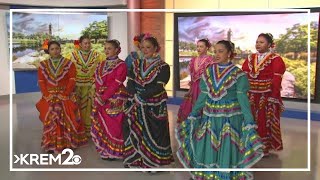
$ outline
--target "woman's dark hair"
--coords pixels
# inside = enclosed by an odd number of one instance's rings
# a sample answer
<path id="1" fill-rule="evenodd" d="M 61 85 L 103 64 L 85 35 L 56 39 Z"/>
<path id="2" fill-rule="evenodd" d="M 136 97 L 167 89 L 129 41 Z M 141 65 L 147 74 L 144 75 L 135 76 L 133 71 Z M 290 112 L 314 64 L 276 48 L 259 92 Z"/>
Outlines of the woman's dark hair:
<path id="1" fill-rule="evenodd" d="M 221 40 L 216 43 L 218 44 L 223 44 L 226 48 L 228 51 L 229 52 L 231 52 L 230 59 L 233 59 L 235 55 L 234 50 L 235 52 L 235 47 L 234 43 L 233 43 L 230 41 L 225 40 Z"/>
<path id="2" fill-rule="evenodd" d="M 261 36 L 265 38 L 268 42 L 268 43 L 273 44 L 273 35 L 270 33 L 262 33 L 258 35 L 258 37 L 262 37 Z"/>
<path id="3" fill-rule="evenodd" d="M 106 43 L 113 44 L 111 45 L 115 48 L 119 48 L 118 49 L 117 55 L 118 54 L 121 52 L 120 42 L 118 40 L 114 39 L 110 40 L 106 40 L 105 44 Z"/>
<path id="4" fill-rule="evenodd" d="M 55 41 L 50 41 L 48 44 L 48 49 L 44 50 L 45 52 L 45 53 L 49 54 L 49 50 L 51 45 L 55 44 L 56 45 L 60 48 L 61 48 L 61 46 L 59 42 Z"/>
<path id="5" fill-rule="evenodd" d="M 90 37 L 86 35 L 81 36 L 79 39 L 79 41 L 81 44 L 84 39 L 89 39 L 90 41 Z"/>
<path id="6" fill-rule="evenodd" d="M 209 40 L 207 39 L 201 39 L 196 42 L 204 42 L 207 48 L 210 48 L 211 46 L 211 44 Z"/>
<path id="7" fill-rule="evenodd" d="M 120 48 L 120 42 L 118 40 L 114 39 L 110 40 L 106 40 L 105 44 L 106 43 L 110 43 L 111 44 L 116 48 Z"/>
<path id="8" fill-rule="evenodd" d="M 146 37 L 142 40 L 147 41 L 149 41 L 155 48 L 156 46 L 156 52 L 159 52 L 160 51 L 160 47 L 159 43 L 155 37 L 151 36 L 152 37 Z"/>

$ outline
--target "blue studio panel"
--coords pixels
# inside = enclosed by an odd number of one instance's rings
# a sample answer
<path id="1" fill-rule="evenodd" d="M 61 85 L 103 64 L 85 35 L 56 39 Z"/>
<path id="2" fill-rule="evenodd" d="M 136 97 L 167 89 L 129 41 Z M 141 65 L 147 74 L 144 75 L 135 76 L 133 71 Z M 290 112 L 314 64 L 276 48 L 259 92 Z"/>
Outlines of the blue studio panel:
<path id="1" fill-rule="evenodd" d="M 34 92 L 38 92 L 40 91 L 37 80 L 38 80 L 37 70 L 33 70 L 35 71 L 14 71 L 15 75 L 15 86 L 16 92 L 17 94 L 22 93 Z"/>

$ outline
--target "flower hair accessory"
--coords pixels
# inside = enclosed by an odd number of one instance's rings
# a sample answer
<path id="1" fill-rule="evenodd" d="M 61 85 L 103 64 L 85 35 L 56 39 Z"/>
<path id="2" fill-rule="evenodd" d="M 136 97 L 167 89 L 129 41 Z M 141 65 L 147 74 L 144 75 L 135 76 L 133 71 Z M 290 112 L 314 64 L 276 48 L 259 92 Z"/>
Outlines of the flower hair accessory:
<path id="1" fill-rule="evenodd" d="M 46 51 L 48 50 L 49 39 L 45 39 L 42 45 L 42 49 Z"/>
<path id="2" fill-rule="evenodd" d="M 80 49 L 80 41 L 78 40 L 74 40 L 74 46 L 76 49 Z"/>
<path id="3" fill-rule="evenodd" d="M 139 48 L 140 48 L 140 45 L 145 35 L 146 34 L 142 33 L 140 34 L 135 36 L 133 40 L 134 45 Z"/>
<path id="4" fill-rule="evenodd" d="M 144 39 L 148 38 L 152 38 L 152 37 L 156 39 L 155 37 L 150 34 L 152 33 L 146 33 L 143 38 Z"/>
<path id="5" fill-rule="evenodd" d="M 137 47 L 139 47 L 140 43 L 140 41 L 139 36 L 135 36 L 133 40 L 134 45 Z"/>

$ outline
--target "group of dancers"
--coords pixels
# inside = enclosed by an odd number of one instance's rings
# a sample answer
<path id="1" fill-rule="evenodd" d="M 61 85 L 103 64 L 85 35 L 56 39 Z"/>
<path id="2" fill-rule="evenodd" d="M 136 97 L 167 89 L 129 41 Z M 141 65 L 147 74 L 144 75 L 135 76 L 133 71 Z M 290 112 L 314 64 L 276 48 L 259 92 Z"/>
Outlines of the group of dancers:
<path id="1" fill-rule="evenodd" d="M 170 66 L 159 56 L 160 46 L 157 38 L 148 33 L 142 33 L 134 38 L 134 43 L 137 47 L 136 51 L 130 53 L 124 61 L 117 56 L 121 51 L 120 41 L 116 40 L 107 40 L 104 45 L 106 59 L 102 59 L 100 54 L 91 49 L 91 41 L 89 37 L 83 36 L 79 39 L 80 48 L 73 51 L 70 57 L 62 57 L 60 44 L 56 41 L 50 41 L 47 46 L 46 52 L 50 55 L 49 59 L 41 62 L 38 71 L 38 81 L 42 96 L 36 106 L 40 113 L 40 119 L 43 123 L 42 148 L 49 153 L 59 153 L 66 148 L 77 148 L 87 144 L 88 139 L 92 139 L 101 158 L 110 161 L 121 159 L 125 168 L 146 168 L 169 167 L 174 161 L 170 140 L 167 101 L 168 97 L 165 89 L 170 77 Z M 177 155 L 181 164 L 187 168 L 249 168 L 273 150 L 279 151 L 283 149 L 280 128 L 280 114 L 284 109 L 280 94 L 282 76 L 285 70 L 285 65 L 281 57 L 272 51 L 273 39 L 272 35 L 268 33 L 262 33 L 257 37 L 256 45 L 257 53 L 251 54 L 245 61 L 241 69 L 231 62 L 235 55 L 235 48 L 232 42 L 224 40 L 218 41 L 214 46 L 214 56 L 208 56 L 207 51 L 212 47 L 208 39 L 200 39 L 197 43 L 198 56 L 193 58 L 188 65 L 191 76 L 190 87 L 179 109 L 175 134 L 179 145 Z M 203 171 L 201 172 L 191 172 L 192 179 L 253 179 L 253 175 L 248 172 L 221 172 Z"/>

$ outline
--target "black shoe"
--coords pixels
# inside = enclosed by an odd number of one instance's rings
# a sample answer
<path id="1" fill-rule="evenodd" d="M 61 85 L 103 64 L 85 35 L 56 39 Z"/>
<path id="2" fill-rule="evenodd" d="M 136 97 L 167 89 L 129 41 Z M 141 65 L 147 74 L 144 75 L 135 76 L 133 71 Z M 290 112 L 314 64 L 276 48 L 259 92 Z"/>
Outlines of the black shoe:
<path id="1" fill-rule="evenodd" d="M 117 159 L 115 158 L 101 158 L 104 160 L 111 161 L 115 161 Z"/>
<path id="2" fill-rule="evenodd" d="M 48 149 L 47 154 L 54 154 L 54 151 L 53 150 L 49 150 Z"/>

